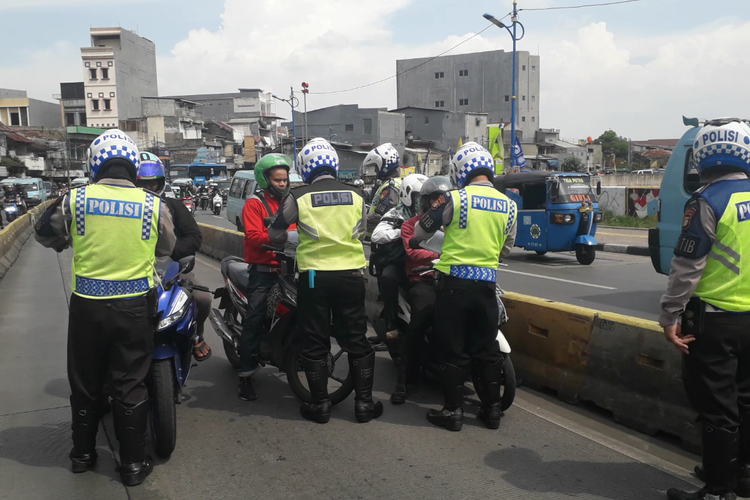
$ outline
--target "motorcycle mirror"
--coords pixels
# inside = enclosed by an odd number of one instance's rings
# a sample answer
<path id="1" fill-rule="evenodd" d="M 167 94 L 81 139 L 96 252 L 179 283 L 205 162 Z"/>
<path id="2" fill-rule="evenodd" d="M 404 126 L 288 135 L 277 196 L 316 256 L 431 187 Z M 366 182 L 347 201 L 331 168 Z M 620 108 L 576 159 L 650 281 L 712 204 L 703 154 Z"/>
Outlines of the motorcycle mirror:
<path id="1" fill-rule="evenodd" d="M 191 255 L 183 258 L 179 260 L 180 275 L 191 272 L 194 268 L 195 262 L 195 256 Z"/>
<path id="2" fill-rule="evenodd" d="M 598 181 L 597 184 L 597 196 L 600 196 L 602 193 L 602 186 L 601 181 Z"/>

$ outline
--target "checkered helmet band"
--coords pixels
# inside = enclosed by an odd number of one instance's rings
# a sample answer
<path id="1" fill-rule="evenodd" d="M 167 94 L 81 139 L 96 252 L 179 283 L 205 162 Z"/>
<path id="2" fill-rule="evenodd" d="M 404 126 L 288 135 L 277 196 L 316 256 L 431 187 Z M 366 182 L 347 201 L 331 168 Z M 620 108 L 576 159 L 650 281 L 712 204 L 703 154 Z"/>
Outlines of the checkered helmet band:
<path id="1" fill-rule="evenodd" d="M 450 164 L 450 173 L 452 181 L 459 189 L 465 187 L 468 176 L 480 170 L 484 170 L 489 177 L 494 177 L 494 161 L 491 154 L 487 150 L 475 143 L 469 142 L 461 147 L 456 153 Z"/>
<path id="2" fill-rule="evenodd" d="M 745 123 L 738 121 L 730 121 L 730 122 L 718 125 L 714 124 L 708 124 L 699 131 L 693 145 L 693 160 L 699 172 L 716 167 L 735 167 L 750 173 L 750 127 Z"/>
<path id="3" fill-rule="evenodd" d="M 308 182 L 314 174 L 322 168 L 333 169 L 335 175 L 338 175 L 339 165 L 339 159 L 336 151 L 325 139 L 316 138 L 305 145 L 298 155 L 297 169 L 304 182 Z"/>
<path id="4" fill-rule="evenodd" d="M 131 138 L 121 131 L 116 129 L 110 129 L 93 141 L 88 151 L 88 165 L 92 178 L 95 178 L 102 165 L 108 160 L 112 158 L 122 158 L 127 160 L 133 164 L 137 175 L 140 168 L 140 154 L 137 145 Z"/>

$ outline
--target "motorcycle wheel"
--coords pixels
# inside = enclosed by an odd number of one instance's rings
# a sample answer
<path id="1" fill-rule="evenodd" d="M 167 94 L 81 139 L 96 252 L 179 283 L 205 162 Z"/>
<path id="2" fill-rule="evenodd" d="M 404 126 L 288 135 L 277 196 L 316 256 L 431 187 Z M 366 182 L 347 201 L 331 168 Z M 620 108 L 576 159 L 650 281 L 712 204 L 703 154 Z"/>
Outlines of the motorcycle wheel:
<path id="1" fill-rule="evenodd" d="M 240 356 L 238 350 L 233 343 L 230 343 L 222 339 L 224 350 L 228 360 L 234 369 L 238 369 L 240 365 Z M 233 305 L 229 305 L 224 312 L 224 320 L 228 325 L 236 323 L 236 319 Z"/>
<path id="2" fill-rule="evenodd" d="M 165 359 L 152 362 L 151 412 L 151 428 L 154 451 L 159 458 L 169 458 L 175 449 L 177 433 L 175 393 L 174 368 L 172 359 Z"/>
<path id="3" fill-rule="evenodd" d="M 17 217 L 15 213 L 10 214 L 10 213 L 6 215 L 6 216 L 8 223 L 13 222 L 16 218 Z"/>
<path id="4" fill-rule="evenodd" d="M 501 410 L 504 411 L 511 407 L 515 399 L 517 383 L 515 371 L 510 355 L 505 355 L 505 359 L 503 365 L 503 380 L 502 384 L 503 392 L 501 398 Z"/>
<path id="5" fill-rule="evenodd" d="M 348 359 L 344 359 L 344 351 L 339 346 L 337 354 L 329 353 L 329 398 L 333 405 L 341 403 L 351 394 L 354 389 L 354 380 L 353 373 L 349 370 Z M 311 403 L 312 399 L 311 394 L 306 384 L 306 377 L 299 361 L 300 351 L 298 347 L 294 347 L 289 357 L 289 362 L 284 371 L 285 371 L 289 385 L 296 397 L 304 402 Z M 343 370 L 335 371 L 335 367 L 340 365 L 345 366 L 346 376 L 344 377 Z M 331 391 L 331 379 L 338 387 Z"/>
<path id="6" fill-rule="evenodd" d="M 577 261 L 582 265 L 588 265 L 592 264 L 595 259 L 596 253 L 595 247 L 580 244 L 575 246 L 575 250 Z"/>

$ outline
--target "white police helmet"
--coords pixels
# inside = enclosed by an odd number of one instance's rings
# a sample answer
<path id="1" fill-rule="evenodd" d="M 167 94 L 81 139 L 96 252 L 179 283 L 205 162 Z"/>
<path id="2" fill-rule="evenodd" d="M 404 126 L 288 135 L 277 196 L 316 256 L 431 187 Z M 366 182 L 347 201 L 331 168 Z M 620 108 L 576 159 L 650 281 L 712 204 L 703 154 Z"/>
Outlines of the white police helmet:
<path id="1" fill-rule="evenodd" d="M 375 167 L 378 178 L 383 179 L 388 178 L 400 165 L 400 155 L 394 146 L 390 143 L 384 143 L 369 152 L 362 163 L 365 169 L 372 166 Z"/>
<path id="2" fill-rule="evenodd" d="M 450 175 L 452 182 L 456 185 L 458 189 L 462 189 L 466 184 L 470 177 L 480 174 L 487 175 L 490 179 L 494 178 L 494 161 L 491 154 L 484 148 L 476 143 L 472 142 L 468 142 L 461 147 L 456 153 L 450 163 Z"/>
<path id="3" fill-rule="evenodd" d="M 412 207 L 415 202 L 412 195 L 416 195 L 418 199 L 421 188 L 428 179 L 427 176 L 420 174 L 410 174 L 403 179 L 400 187 L 399 196 L 402 204 L 408 207 Z"/>
<path id="4" fill-rule="evenodd" d="M 87 151 L 87 162 L 90 172 L 91 178 L 96 180 L 97 175 L 104 165 L 110 160 L 116 158 L 124 159 L 133 166 L 134 173 L 132 177 L 135 180 L 138 176 L 140 165 L 140 157 L 139 150 L 135 142 L 123 132 L 117 129 L 110 129 L 103 133 L 92 142 Z"/>
<path id="5" fill-rule="evenodd" d="M 709 121 L 698 133 L 695 140 L 693 151 L 693 159 L 699 172 L 703 173 L 710 169 L 738 170 L 750 174 L 750 128 L 748 124 L 738 119 L 727 118 Z"/>
<path id="6" fill-rule="evenodd" d="M 298 154 L 297 171 L 305 183 L 310 183 L 314 177 L 322 173 L 327 173 L 336 177 L 338 176 L 339 159 L 336 151 L 330 143 L 322 138 L 314 138 L 306 144 Z"/>

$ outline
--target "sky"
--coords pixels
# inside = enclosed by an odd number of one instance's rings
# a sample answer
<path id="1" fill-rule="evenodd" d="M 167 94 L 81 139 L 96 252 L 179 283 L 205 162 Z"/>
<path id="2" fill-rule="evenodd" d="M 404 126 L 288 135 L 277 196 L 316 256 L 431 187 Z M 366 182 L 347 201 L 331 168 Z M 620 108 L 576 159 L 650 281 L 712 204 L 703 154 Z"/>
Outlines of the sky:
<path id="1" fill-rule="evenodd" d="M 320 95 L 315 93 L 349 89 L 395 75 L 396 59 L 435 56 L 489 26 L 482 14 L 488 11 L 499 18 L 512 11 L 512 0 L 208 0 L 121 0 L 113 3 L 90 0 L 0 0 L 0 16 L 5 49 L 0 60 L 0 87 L 27 90 L 30 97 L 51 101 L 61 82 L 83 81 L 80 47 L 89 45 L 88 27 L 118 25 L 138 32 L 156 43 L 159 93 L 165 95 L 236 91 L 237 87 L 260 88 L 285 96 L 304 81 L 310 83 L 308 110 L 338 104 L 393 108 L 396 104 L 396 78 L 357 91 Z M 685 129 L 680 116 L 750 118 L 750 102 L 746 91 L 750 77 L 750 0 L 647 0 L 596 8 L 536 11 L 531 9 L 598 3 L 612 0 L 518 0 L 519 20 L 527 30 L 517 49 L 541 55 L 540 127 L 560 129 L 562 138 L 596 137 L 609 128 L 633 140 L 680 137 Z M 455 49 L 450 54 L 496 49 L 513 50 L 509 33 L 494 26 Z M 289 118 L 290 112 L 280 105 L 276 113 Z"/>

